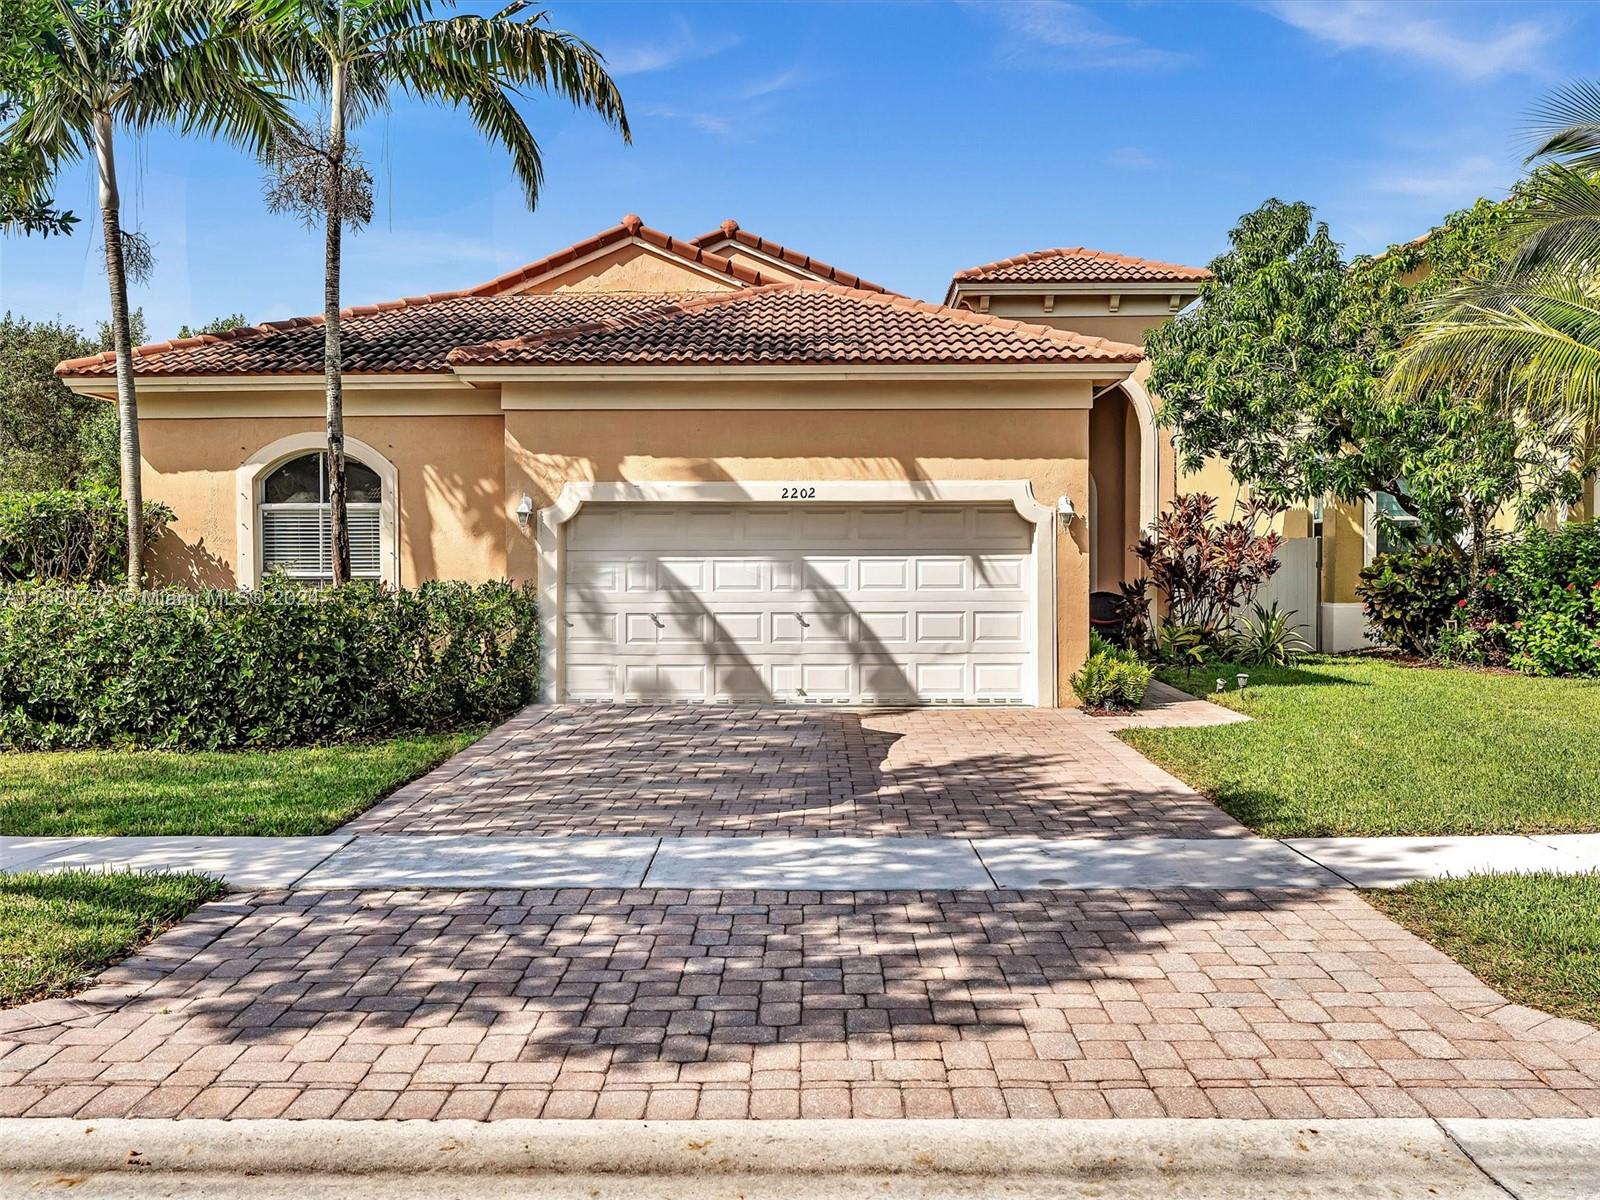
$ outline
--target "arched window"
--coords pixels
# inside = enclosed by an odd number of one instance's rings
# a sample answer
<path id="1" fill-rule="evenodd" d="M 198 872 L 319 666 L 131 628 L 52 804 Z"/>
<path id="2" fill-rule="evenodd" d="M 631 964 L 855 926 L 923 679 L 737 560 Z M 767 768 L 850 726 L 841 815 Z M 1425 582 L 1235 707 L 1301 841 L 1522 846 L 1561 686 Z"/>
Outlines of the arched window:
<path id="1" fill-rule="evenodd" d="M 327 457 L 318 451 L 287 459 L 262 478 L 258 500 L 262 574 L 277 569 L 299 580 L 326 581 L 332 577 Z M 378 580 L 382 575 L 382 482 L 377 472 L 353 459 L 346 459 L 347 504 L 352 576 Z"/>

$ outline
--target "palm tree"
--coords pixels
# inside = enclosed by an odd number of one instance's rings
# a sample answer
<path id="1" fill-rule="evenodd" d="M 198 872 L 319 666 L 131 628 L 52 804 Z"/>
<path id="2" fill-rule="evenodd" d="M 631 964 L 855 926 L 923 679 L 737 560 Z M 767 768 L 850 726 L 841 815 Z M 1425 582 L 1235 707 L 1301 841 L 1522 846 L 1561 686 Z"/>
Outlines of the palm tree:
<path id="1" fill-rule="evenodd" d="M 527 0 L 518 0 L 491 16 L 433 14 L 455 6 L 447 0 L 247 0 L 242 14 L 266 41 L 263 51 L 303 95 L 326 104 L 326 133 L 305 131 L 278 161 L 279 179 L 268 194 L 273 206 L 321 216 L 324 228 L 324 363 L 332 577 L 336 585 L 350 578 L 350 552 L 346 516 L 340 308 L 343 227 L 362 224 L 370 215 L 370 181 L 348 141 L 348 131 L 368 115 L 387 109 L 395 92 L 424 101 L 466 109 L 482 135 L 506 149 L 531 209 L 537 202 L 543 175 L 541 150 L 514 102 L 527 89 L 558 93 L 576 107 L 589 108 L 630 139 L 622 98 L 597 51 L 573 35 L 549 28 L 543 11 L 524 15 Z"/>
<path id="2" fill-rule="evenodd" d="M 24 188 L 39 197 L 63 167 L 92 154 L 96 165 L 117 382 L 121 486 L 127 515 L 128 585 L 137 589 L 143 582 L 144 537 L 137 409 L 128 308 L 129 249 L 142 258 L 149 248 L 122 227 L 115 152 L 116 128 L 140 131 L 161 125 L 222 138 L 259 154 L 267 151 L 289 117 L 279 97 L 259 80 L 241 44 L 209 23 L 206 5 L 195 0 L 48 0 L 37 8 L 46 19 L 35 37 L 29 75 L 13 103 L 19 112 L 0 134 L 0 156 L 29 166 Z"/>
<path id="3" fill-rule="evenodd" d="M 1536 109 L 1533 148 L 1526 161 L 1538 167 L 1514 192 L 1515 215 L 1508 228 L 1508 256 L 1504 269 L 1487 279 L 1466 281 L 1424 306 L 1421 322 L 1389 374 L 1389 387 L 1401 397 L 1416 397 L 1440 385 L 1541 422 L 1575 425 L 1581 442 L 1592 446 L 1600 435 L 1600 85 L 1583 81 L 1555 93 Z"/>

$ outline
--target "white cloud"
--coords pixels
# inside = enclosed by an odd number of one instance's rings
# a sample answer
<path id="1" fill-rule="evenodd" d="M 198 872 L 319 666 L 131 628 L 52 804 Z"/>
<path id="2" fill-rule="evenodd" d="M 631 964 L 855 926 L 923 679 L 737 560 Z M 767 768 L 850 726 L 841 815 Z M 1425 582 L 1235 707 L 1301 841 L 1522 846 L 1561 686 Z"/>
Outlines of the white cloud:
<path id="1" fill-rule="evenodd" d="M 753 80 L 738 90 L 738 98 L 742 100 L 754 100 L 782 92 L 809 81 L 812 77 L 810 72 L 798 66 L 793 66 L 764 77 Z"/>
<path id="2" fill-rule="evenodd" d="M 1448 204 L 1464 203 L 1486 194 L 1502 194 L 1517 175 L 1516 170 L 1503 161 L 1482 155 L 1470 155 L 1452 161 L 1430 165 L 1409 160 L 1402 166 L 1378 169 L 1372 176 L 1371 186 L 1374 190 Z"/>
<path id="3" fill-rule="evenodd" d="M 732 122 L 719 115 L 702 111 L 685 110 L 661 106 L 654 106 L 642 109 L 642 115 L 658 119 L 683 122 L 703 132 L 721 137 L 731 136 L 734 131 Z"/>
<path id="4" fill-rule="evenodd" d="M 1265 9 L 1283 22 L 1340 50 L 1356 50 L 1402 56 L 1409 61 L 1423 61 L 1474 81 L 1504 74 L 1537 71 L 1544 65 L 1555 27 L 1532 19 L 1499 23 L 1487 29 L 1456 28 L 1437 16 L 1439 8 L 1424 10 L 1420 5 L 1362 0 L 1270 0 Z"/>
<path id="5" fill-rule="evenodd" d="M 687 63 L 711 57 L 738 44 L 741 38 L 734 34 L 703 35 L 698 33 L 683 18 L 677 17 L 670 32 L 649 41 L 609 48 L 605 52 L 607 67 L 615 78 L 665 70 Z"/>
<path id="6" fill-rule="evenodd" d="M 1089 7 L 1064 0 L 1014 0 L 1008 3 L 981 3 L 976 0 L 965 0 L 966 5 L 999 25 L 1004 34 L 997 52 L 1006 60 L 1034 62 L 1062 69 L 1133 68 L 1166 67 L 1186 62 L 1188 54 L 1154 47 L 1138 38 L 1116 30 Z"/>
<path id="7" fill-rule="evenodd" d="M 1148 170 L 1160 165 L 1159 160 L 1140 148 L 1133 146 L 1126 146 L 1112 150 L 1105 159 L 1110 166 L 1126 170 Z"/>

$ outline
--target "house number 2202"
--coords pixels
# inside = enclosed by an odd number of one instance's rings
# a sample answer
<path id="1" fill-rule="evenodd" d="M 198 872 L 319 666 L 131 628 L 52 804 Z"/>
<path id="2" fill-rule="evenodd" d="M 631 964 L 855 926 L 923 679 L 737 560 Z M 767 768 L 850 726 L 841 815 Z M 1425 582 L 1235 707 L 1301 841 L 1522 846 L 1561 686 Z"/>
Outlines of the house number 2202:
<path id="1" fill-rule="evenodd" d="M 816 499 L 817 489 L 813 487 L 783 487 L 781 491 L 781 499 L 790 500 L 799 500 Z"/>

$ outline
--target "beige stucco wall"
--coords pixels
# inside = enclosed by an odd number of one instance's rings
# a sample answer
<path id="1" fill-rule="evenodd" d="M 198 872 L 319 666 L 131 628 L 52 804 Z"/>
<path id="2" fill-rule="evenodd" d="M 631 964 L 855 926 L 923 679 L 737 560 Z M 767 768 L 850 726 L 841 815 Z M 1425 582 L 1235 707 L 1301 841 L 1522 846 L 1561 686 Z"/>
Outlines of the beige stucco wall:
<path id="1" fill-rule="evenodd" d="M 629 481 L 1029 480 L 1039 502 L 1052 507 L 1061 495 L 1070 495 L 1079 513 L 1087 512 L 1088 409 L 939 409 L 805 410 L 782 404 L 782 398 L 868 387 L 879 402 L 962 393 L 960 385 L 814 383 L 789 385 L 728 383 L 696 386 L 701 394 L 775 405 L 761 409 L 599 410 L 552 407 L 506 411 L 505 493 L 513 507 L 524 492 L 541 508 L 554 502 L 567 481 Z M 1087 651 L 1088 589 L 1087 522 L 1077 521 L 1068 536 L 1057 532 L 1058 663 L 1060 703 L 1072 703 L 1068 681 Z M 507 564 L 514 578 L 531 579 L 537 574 L 534 536 L 509 523 Z M 593 394 L 593 388 L 507 385 L 507 404 L 533 401 L 552 406 Z M 663 385 L 616 385 L 606 388 L 608 400 L 661 395 Z M 1048 388 L 1087 401 L 1090 383 L 1048 384 Z M 1036 389 L 1034 384 L 1007 384 L 1021 395 Z"/>
<path id="2" fill-rule="evenodd" d="M 1141 346 L 1148 332 L 1173 317 L 1170 296 L 1138 294 L 1120 297 L 1116 313 L 1111 312 L 1107 295 L 1069 294 L 1056 295 L 1050 309 L 1046 312 L 1042 296 L 1023 294 L 999 294 L 988 297 L 988 314 Z"/>
<path id="3" fill-rule="evenodd" d="M 539 293 L 573 292 L 596 293 L 653 293 L 726 291 L 744 284 L 740 281 L 696 270 L 685 263 L 653 249 L 624 242 L 607 252 L 557 275 L 542 279 L 522 290 Z"/>
<path id="4" fill-rule="evenodd" d="M 409 587 L 429 578 L 482 580 L 506 577 L 502 420 L 496 415 L 348 417 L 347 434 L 374 447 L 395 465 L 399 479 L 399 525 L 401 584 Z M 220 587 L 234 587 L 238 560 L 237 467 L 263 447 L 292 433 L 321 431 L 321 420 L 309 416 L 149 418 L 140 420 L 144 496 L 170 504 L 178 518 L 154 548 L 151 570 L 156 580 Z"/>

